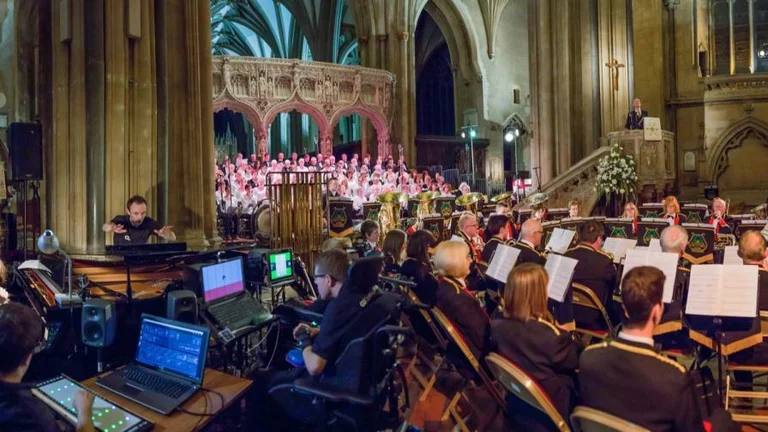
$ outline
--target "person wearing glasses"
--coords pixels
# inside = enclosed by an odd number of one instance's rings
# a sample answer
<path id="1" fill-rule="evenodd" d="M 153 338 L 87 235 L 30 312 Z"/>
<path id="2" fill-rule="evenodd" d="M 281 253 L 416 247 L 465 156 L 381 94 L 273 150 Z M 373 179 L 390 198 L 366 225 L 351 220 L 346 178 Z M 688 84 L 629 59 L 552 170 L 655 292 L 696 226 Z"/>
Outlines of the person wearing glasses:
<path id="1" fill-rule="evenodd" d="M 521 231 L 520 240 L 509 244 L 521 251 L 516 264 L 529 263 L 544 265 L 546 262 L 546 257 L 537 250 L 541 245 L 544 233 L 541 222 L 535 219 L 528 219 L 522 224 Z"/>
<path id="2" fill-rule="evenodd" d="M 32 386 L 22 382 L 33 356 L 40 351 L 45 344 L 45 327 L 39 316 L 29 307 L 13 302 L 0 305 L 0 370 L 0 431 L 18 431 L 22 430 L 56 432 L 61 430 L 51 410 L 31 393 Z M 76 431 L 81 432 L 90 432 L 95 430 L 92 420 L 92 406 L 94 398 L 93 394 L 81 390 L 76 393 L 72 403 L 77 412 L 77 420 Z"/>

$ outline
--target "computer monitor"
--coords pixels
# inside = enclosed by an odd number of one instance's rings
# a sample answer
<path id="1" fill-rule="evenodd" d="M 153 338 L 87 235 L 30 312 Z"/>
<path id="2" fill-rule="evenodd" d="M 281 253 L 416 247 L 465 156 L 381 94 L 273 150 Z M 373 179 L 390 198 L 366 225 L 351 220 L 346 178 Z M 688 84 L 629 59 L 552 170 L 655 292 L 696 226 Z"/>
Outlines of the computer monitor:
<path id="1" fill-rule="evenodd" d="M 204 302 L 209 303 L 230 296 L 240 294 L 245 288 L 242 258 L 237 258 L 203 266 L 200 270 L 200 275 Z"/>
<path id="2" fill-rule="evenodd" d="M 150 368 L 173 374 L 185 379 L 202 384 L 209 336 L 208 328 L 157 317 L 147 314 L 142 314 L 142 319 L 136 357 L 137 362 Z"/>
<path id="3" fill-rule="evenodd" d="M 294 280 L 293 255 L 290 249 L 271 250 L 266 254 L 266 258 L 268 266 L 268 280 L 271 285 L 278 285 L 293 282 Z"/>

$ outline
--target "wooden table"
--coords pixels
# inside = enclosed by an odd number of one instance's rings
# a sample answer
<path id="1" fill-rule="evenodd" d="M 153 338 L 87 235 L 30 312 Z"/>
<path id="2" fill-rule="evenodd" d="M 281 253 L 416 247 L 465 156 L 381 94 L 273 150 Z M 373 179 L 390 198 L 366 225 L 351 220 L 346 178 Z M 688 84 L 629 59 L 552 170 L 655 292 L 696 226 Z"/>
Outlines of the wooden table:
<path id="1" fill-rule="evenodd" d="M 118 405 L 141 416 L 154 423 L 153 431 L 189 431 L 200 430 L 227 408 L 244 396 L 253 383 L 249 380 L 235 377 L 210 368 L 206 368 L 202 387 L 211 390 L 221 393 L 224 399 L 223 406 L 220 396 L 214 393 L 200 390 L 180 406 L 185 410 L 196 413 L 215 413 L 210 416 L 196 416 L 175 410 L 170 415 L 166 416 L 129 400 L 96 385 L 97 376 L 82 382 L 81 384 L 108 400 L 113 401 Z"/>

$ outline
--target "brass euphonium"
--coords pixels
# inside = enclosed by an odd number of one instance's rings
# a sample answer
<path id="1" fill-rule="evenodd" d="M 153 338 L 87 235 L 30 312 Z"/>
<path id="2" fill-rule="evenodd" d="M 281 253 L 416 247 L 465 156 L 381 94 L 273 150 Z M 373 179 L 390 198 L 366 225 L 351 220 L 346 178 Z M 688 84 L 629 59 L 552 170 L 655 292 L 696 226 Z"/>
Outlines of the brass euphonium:
<path id="1" fill-rule="evenodd" d="M 463 206 L 467 212 L 469 211 L 476 215 L 478 211 L 478 203 L 482 200 L 483 202 L 486 198 L 485 195 L 478 192 L 474 192 L 462 195 L 456 199 L 455 203 L 459 206 Z"/>
<path id="2" fill-rule="evenodd" d="M 440 193 L 436 192 L 424 192 L 414 195 L 412 198 L 419 201 L 416 216 L 419 221 L 421 221 L 426 217 L 431 215 L 435 213 L 434 206 L 434 200 L 440 196 Z"/>
<path id="3" fill-rule="evenodd" d="M 402 203 L 407 201 L 407 194 L 396 192 L 388 192 L 377 196 L 377 201 L 383 203 L 379 215 L 380 231 L 380 235 L 382 239 L 386 237 L 387 231 L 400 227 L 400 206 Z"/>

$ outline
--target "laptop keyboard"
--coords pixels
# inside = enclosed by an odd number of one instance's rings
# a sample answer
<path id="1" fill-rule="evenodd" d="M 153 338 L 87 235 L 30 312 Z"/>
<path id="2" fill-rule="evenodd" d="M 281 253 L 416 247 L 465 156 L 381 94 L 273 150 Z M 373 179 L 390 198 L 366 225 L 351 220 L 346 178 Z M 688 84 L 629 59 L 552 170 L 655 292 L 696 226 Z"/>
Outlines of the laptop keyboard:
<path id="1" fill-rule="evenodd" d="M 243 297 L 239 299 L 222 304 L 210 307 L 209 310 L 222 327 L 228 328 L 231 330 L 236 330 L 250 324 L 253 319 L 264 313 L 263 309 L 255 300 Z"/>
<path id="2" fill-rule="evenodd" d="M 120 372 L 124 379 L 129 382 L 164 395 L 174 399 L 179 397 L 190 388 L 188 385 L 181 384 L 156 374 L 147 372 L 138 368 L 126 367 Z"/>

